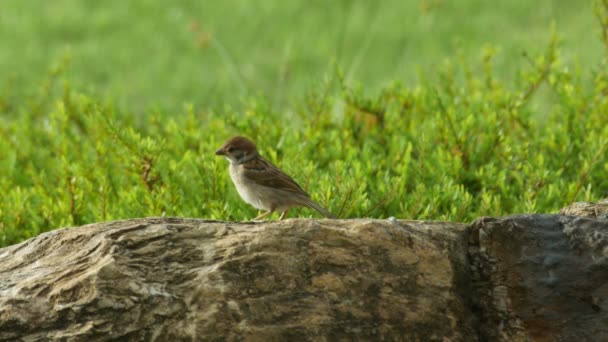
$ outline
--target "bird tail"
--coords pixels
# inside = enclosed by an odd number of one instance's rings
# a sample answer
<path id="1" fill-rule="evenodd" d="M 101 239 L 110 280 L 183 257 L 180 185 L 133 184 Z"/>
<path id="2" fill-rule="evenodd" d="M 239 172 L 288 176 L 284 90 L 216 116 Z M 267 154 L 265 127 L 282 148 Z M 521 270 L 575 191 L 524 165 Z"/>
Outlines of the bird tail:
<path id="1" fill-rule="evenodd" d="M 335 219 L 337 218 L 333 215 L 327 210 L 315 202 L 311 200 L 305 203 L 307 206 L 318 211 L 320 213 L 327 217 L 328 218 Z"/>

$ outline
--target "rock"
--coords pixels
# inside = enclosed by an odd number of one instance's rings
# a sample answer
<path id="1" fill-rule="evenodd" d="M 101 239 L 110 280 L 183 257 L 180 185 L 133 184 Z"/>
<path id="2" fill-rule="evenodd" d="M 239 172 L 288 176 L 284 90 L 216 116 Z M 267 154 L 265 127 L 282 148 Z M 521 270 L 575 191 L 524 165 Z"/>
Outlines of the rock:
<path id="1" fill-rule="evenodd" d="M 227 223 L 190 219 L 153 218 L 95 224 L 45 233 L 23 243 L 0 250 L 0 341 L 78 340 L 197 341 L 272 341 L 305 340 L 313 341 L 360 340 L 409 341 L 414 340 L 477 341 L 475 319 L 468 301 L 472 292 L 467 275 L 467 234 L 465 225 L 453 223 L 404 222 L 395 220 L 293 220 L 259 223 Z"/>
<path id="2" fill-rule="evenodd" d="M 257 223 L 230 223 L 191 219 L 153 218 L 102 223 L 48 232 L 20 244 L 0 249 L 0 341 L 105 341 L 109 340 L 162 341 L 348 341 L 608 341 L 608 219 L 554 215 L 520 215 L 501 218 L 482 218 L 471 224 L 385 220 L 293 220 Z"/>
<path id="3" fill-rule="evenodd" d="M 479 331 L 483 341 L 608 341 L 608 221 L 557 215 L 521 215 L 497 219 L 489 218 L 478 219 L 472 226 L 470 245 L 471 279 L 477 292 L 473 295 L 475 311 L 479 313 L 480 324 Z"/>
<path id="4" fill-rule="evenodd" d="M 608 197 L 595 203 L 585 202 L 576 202 L 567 207 L 562 208 L 559 213 L 563 215 L 579 216 L 597 218 L 608 218 Z"/>

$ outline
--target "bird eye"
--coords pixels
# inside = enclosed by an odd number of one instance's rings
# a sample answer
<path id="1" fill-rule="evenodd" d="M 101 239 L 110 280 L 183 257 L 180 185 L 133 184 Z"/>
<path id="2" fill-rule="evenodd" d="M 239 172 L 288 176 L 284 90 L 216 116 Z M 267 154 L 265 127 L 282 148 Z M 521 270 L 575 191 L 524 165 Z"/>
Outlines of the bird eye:
<path id="1" fill-rule="evenodd" d="M 225 149 L 227 150 L 225 151 L 229 153 L 233 151 L 233 147 L 228 147 Z"/>

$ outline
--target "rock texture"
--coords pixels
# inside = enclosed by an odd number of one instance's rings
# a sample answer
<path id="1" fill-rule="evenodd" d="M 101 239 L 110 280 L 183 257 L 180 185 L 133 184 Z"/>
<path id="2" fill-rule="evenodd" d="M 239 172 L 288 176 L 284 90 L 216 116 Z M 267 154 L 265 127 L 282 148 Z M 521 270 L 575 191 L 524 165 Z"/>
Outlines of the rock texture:
<path id="1" fill-rule="evenodd" d="M 470 246 L 471 276 L 475 289 L 474 306 L 480 320 L 480 335 L 486 341 L 608 341 L 608 221 L 557 215 L 522 215 L 503 218 L 481 218 L 472 225 Z"/>
<path id="2" fill-rule="evenodd" d="M 560 214 L 564 215 L 579 216 L 595 218 L 603 218 L 608 219 L 608 197 L 595 203 L 587 202 L 576 202 L 567 207 L 561 209 Z"/>
<path id="3" fill-rule="evenodd" d="M 228 223 L 192 219 L 156 218 L 109 222 L 53 231 L 0 251 L 0 341 L 352 341 L 608 341 L 608 219 L 556 215 L 523 215 L 502 218 L 481 218 L 473 224 L 379 220 L 294 220 L 258 223 Z"/>
<path id="4" fill-rule="evenodd" d="M 293 220 L 263 223 L 226 223 L 189 219 L 156 218 L 96 224 L 49 232 L 21 244 L 0 250 L 0 340 L 16 340 L 41 341 L 51 339 L 87 341 L 106 340 L 165 341 L 287 341 L 386 340 L 420 341 L 433 340 L 475 341 L 477 335 L 467 299 L 471 292 L 467 278 L 467 240 L 464 225 L 435 223 L 370 220 Z"/>

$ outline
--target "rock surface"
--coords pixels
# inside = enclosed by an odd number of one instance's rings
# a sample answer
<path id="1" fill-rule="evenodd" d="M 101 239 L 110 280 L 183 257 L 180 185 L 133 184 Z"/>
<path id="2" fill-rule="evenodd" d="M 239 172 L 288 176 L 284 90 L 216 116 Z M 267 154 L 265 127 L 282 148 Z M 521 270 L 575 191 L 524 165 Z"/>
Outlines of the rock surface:
<path id="1" fill-rule="evenodd" d="M 471 279 L 475 287 L 474 304 L 480 319 L 480 335 L 487 341 L 608 341 L 608 220 L 599 220 L 569 216 L 551 215 L 521 215 L 503 218 L 481 218 L 472 225 L 470 245 Z"/>
<path id="2" fill-rule="evenodd" d="M 608 219 L 608 197 L 595 203 L 587 202 L 576 202 L 567 207 L 561 209 L 559 213 L 563 215 L 579 216 L 595 218 L 601 218 Z"/>
<path id="3" fill-rule="evenodd" d="M 608 219 L 553 215 L 523 215 L 501 218 L 482 218 L 471 224 L 385 220 L 293 220 L 257 223 L 229 223 L 191 219 L 155 218 L 110 222 L 53 231 L 0 251 L 0 341 L 101 341 L 118 340 L 151 341 L 322 341 L 358 340 L 411 341 L 608 341 Z"/>
<path id="4" fill-rule="evenodd" d="M 471 290 L 467 280 L 467 242 L 464 225 L 456 224 L 367 220 L 292 220 L 262 223 L 225 223 L 190 219 L 154 218 L 87 225 L 79 228 L 52 231 L 20 244 L 0 250 L 0 340 L 35 340 L 60 339 L 89 341 L 122 339 L 143 341 L 192 340 L 312 341 L 359 340 L 476 340 L 473 317 L 466 299 Z"/>

